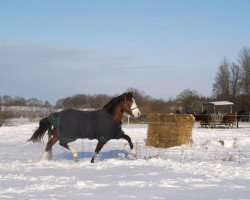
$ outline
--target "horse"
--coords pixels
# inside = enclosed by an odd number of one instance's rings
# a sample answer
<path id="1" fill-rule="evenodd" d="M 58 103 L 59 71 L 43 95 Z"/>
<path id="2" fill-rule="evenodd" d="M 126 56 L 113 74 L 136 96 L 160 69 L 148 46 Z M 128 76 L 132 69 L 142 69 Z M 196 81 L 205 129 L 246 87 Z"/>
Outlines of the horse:
<path id="1" fill-rule="evenodd" d="M 203 126 L 208 127 L 206 126 L 210 125 L 211 119 L 211 115 L 208 114 L 207 110 L 202 111 L 204 112 L 198 113 L 193 114 L 193 117 L 194 115 L 196 121 L 200 121 L 200 123 L 201 127 L 205 127 Z"/>
<path id="2" fill-rule="evenodd" d="M 141 113 L 133 97 L 133 93 L 129 92 L 128 93 L 124 93 L 112 99 L 101 109 L 93 111 L 84 111 L 72 109 L 66 109 L 59 112 L 55 112 L 44 118 L 40 120 L 39 125 L 37 129 L 28 141 L 35 142 L 33 143 L 41 142 L 46 132 L 48 133 L 49 139 L 44 152 L 40 160 L 45 160 L 51 159 L 52 155 L 52 148 L 54 144 L 58 141 L 61 146 L 71 151 L 72 154 L 75 161 L 78 161 L 78 157 L 77 152 L 74 148 L 67 144 L 78 139 L 85 139 L 85 138 L 98 140 L 93 156 L 91 159 L 91 163 L 95 163 L 96 160 L 100 152 L 103 147 L 109 140 L 114 139 L 125 139 L 128 143 L 130 147 L 132 156 L 136 156 L 136 151 L 130 137 L 124 133 L 121 128 L 122 122 L 122 118 L 125 111 L 127 113 L 137 119 L 141 114 Z"/>
<path id="3" fill-rule="evenodd" d="M 247 109 L 243 109 L 237 112 L 237 129 L 239 126 L 239 122 L 245 121 L 249 121 L 249 115 L 250 111 L 245 110 Z"/>
<path id="4" fill-rule="evenodd" d="M 223 122 L 226 126 L 230 127 L 231 125 L 233 127 L 234 124 L 236 124 L 237 120 L 237 113 L 233 114 L 232 113 L 228 113 L 224 115 L 222 119 L 222 124 Z M 237 126 L 238 128 L 238 123 Z"/>

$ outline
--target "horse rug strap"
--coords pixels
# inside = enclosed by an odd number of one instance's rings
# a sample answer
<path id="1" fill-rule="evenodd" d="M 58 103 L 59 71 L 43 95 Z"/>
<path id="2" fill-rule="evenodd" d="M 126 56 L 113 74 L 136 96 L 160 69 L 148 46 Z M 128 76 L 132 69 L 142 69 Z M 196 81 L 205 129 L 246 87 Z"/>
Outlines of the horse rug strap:
<path id="1" fill-rule="evenodd" d="M 64 144 L 75 141 L 76 139 L 81 138 L 96 139 L 101 142 L 105 143 L 111 139 L 121 139 L 123 132 L 121 128 L 121 124 L 114 121 L 107 111 L 103 109 L 94 111 L 83 111 L 72 109 L 66 109 L 59 112 L 50 114 L 48 118 L 54 128 L 58 129 L 59 140 L 60 144 Z"/>

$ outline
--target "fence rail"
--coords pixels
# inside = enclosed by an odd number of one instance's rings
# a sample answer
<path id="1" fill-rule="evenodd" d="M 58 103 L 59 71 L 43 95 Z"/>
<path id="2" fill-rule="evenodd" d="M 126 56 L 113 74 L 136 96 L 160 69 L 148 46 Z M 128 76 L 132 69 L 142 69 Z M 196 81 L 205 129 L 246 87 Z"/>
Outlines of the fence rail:
<path id="1" fill-rule="evenodd" d="M 196 114 L 194 115 L 195 119 L 195 121 L 200 123 L 200 127 L 211 128 L 223 128 L 223 126 L 227 128 L 235 128 L 236 126 L 240 128 L 242 123 L 245 122 L 243 123 L 247 122 L 249 124 L 248 126 L 250 127 L 250 112 L 249 115 L 237 115 L 235 119 L 234 120 L 230 119 L 225 120 L 227 121 L 222 121 L 224 114 L 216 116 L 218 115 L 214 114 Z M 185 122 L 156 122 L 148 121 L 147 116 L 153 113 L 143 113 L 141 117 L 138 119 L 134 118 L 130 116 L 123 116 L 127 119 L 124 120 L 124 123 L 130 124 L 157 124 L 161 125 L 168 124 L 174 124 L 172 125 L 181 124 L 179 123 L 185 124 Z M 211 118 L 210 121 L 202 120 L 200 119 L 203 118 L 203 119 L 207 117 Z M 171 114 L 171 113 L 168 115 L 177 115 L 175 116 L 183 115 L 187 115 L 187 114 Z M 246 120 L 241 120 L 243 119 L 248 119 Z M 160 113 L 163 114 L 167 114 L 165 113 Z M 189 114 L 188 115 L 192 115 L 193 114 Z"/>

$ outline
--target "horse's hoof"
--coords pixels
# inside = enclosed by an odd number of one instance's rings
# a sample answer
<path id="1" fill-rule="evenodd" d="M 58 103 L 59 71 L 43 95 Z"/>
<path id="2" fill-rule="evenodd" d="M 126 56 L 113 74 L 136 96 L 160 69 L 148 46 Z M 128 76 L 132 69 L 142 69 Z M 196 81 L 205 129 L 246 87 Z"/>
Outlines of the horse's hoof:
<path id="1" fill-rule="evenodd" d="M 137 156 L 137 153 L 135 149 L 133 148 L 131 151 L 131 155 L 135 157 Z"/>
<path id="2" fill-rule="evenodd" d="M 52 160 L 52 154 L 50 152 L 46 152 L 46 150 L 42 155 L 39 161 L 39 162 Z"/>
<path id="3" fill-rule="evenodd" d="M 74 161 L 78 162 L 76 161 L 78 161 L 78 157 L 77 156 L 73 156 Z"/>
<path id="4" fill-rule="evenodd" d="M 99 154 L 95 153 L 91 160 L 91 163 L 95 163 L 95 161 L 98 157 L 98 155 Z"/>

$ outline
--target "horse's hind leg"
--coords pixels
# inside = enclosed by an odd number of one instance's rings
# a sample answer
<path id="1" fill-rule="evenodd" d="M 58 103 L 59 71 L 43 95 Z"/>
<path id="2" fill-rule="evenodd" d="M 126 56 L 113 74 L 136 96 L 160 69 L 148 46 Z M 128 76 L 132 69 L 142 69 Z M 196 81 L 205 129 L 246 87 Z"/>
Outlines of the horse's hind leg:
<path id="1" fill-rule="evenodd" d="M 52 158 L 52 147 L 48 152 L 48 159 L 51 160 Z M 48 141 L 50 141 L 53 137 L 53 135 L 52 134 L 48 134 Z"/>
<path id="2" fill-rule="evenodd" d="M 75 161 L 77 162 L 78 160 L 78 155 L 76 150 L 72 147 L 67 144 L 59 144 L 62 146 L 66 148 L 71 151 L 72 154 Z"/>
<path id="3" fill-rule="evenodd" d="M 42 156 L 40 160 L 48 160 L 52 158 L 52 148 L 54 144 L 58 141 L 58 137 L 57 133 L 55 129 L 53 129 L 53 131 L 52 129 L 50 133 L 49 131 L 49 140 L 46 146 L 45 151 Z"/>

